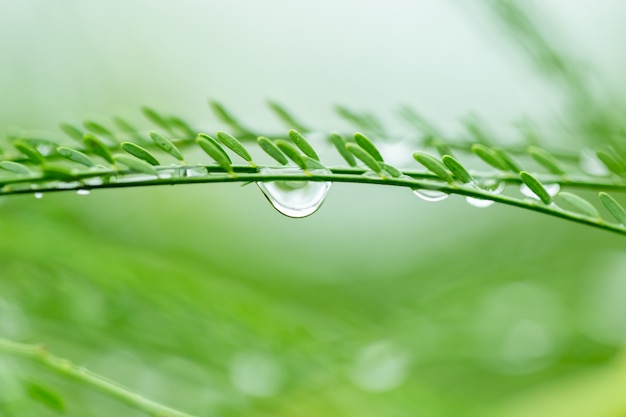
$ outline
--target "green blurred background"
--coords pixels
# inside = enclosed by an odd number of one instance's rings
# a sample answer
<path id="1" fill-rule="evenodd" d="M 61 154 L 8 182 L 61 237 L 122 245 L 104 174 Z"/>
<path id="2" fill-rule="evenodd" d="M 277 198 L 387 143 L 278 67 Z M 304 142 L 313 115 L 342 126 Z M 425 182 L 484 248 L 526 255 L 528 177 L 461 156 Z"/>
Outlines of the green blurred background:
<path id="1" fill-rule="evenodd" d="M 254 185 L 214 184 L 97 191 L 86 197 L 70 193 L 8 197 L 0 201 L 0 336 L 27 342 L 44 342 L 52 351 L 174 407 L 203 416 L 367 416 L 626 417 L 626 262 L 624 238 L 501 205 L 479 210 L 454 197 L 440 203 L 425 203 L 403 189 L 336 183 L 320 212 L 305 219 L 289 219 L 275 212 Z M 540 125 L 547 144 L 565 149 L 609 140 L 601 133 L 615 127 L 626 91 L 623 19 L 626 3 L 614 0 L 525 2 L 531 19 L 577 65 L 562 72 L 547 64 L 506 17 L 507 1 L 472 2 L 424 0 L 287 2 L 283 1 L 65 1 L 28 0 L 0 2 L 0 126 L 7 132 L 20 128 L 58 132 L 58 122 L 123 115 L 147 128 L 138 110 L 144 104 L 180 115 L 210 133 L 223 128 L 208 111 L 207 98 L 220 99 L 248 124 L 263 132 L 283 129 L 263 104 L 275 98 L 320 130 L 352 130 L 331 109 L 339 103 L 380 115 L 394 135 L 408 135 L 393 112 L 401 102 L 414 106 L 452 135 L 464 136 L 461 121 L 473 112 L 489 122 L 495 138 L 504 142 L 518 139 L 515 122 L 526 116 Z M 0 416 L 53 416 L 59 414 L 29 400 L 23 382 L 32 380 L 52 388 L 65 398 L 68 416 L 142 415 L 99 394 L 21 361 L 0 355 Z"/>

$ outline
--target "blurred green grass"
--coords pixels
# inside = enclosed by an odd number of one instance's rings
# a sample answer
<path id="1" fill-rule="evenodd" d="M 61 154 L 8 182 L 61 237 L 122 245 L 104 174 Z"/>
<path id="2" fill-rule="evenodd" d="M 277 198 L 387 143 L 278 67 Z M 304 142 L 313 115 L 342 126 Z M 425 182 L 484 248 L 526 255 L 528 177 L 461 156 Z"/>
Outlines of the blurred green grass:
<path id="1" fill-rule="evenodd" d="M 217 185 L 100 191 L 87 196 L 51 194 L 38 201 L 27 195 L 0 200 L 0 337 L 46 344 L 54 352 L 165 403 L 199 415 L 302 416 L 581 416 L 621 417 L 625 414 L 623 348 L 626 313 L 619 295 L 626 293 L 623 238 L 498 205 L 480 211 L 455 198 L 434 204 L 424 203 L 407 191 L 336 183 L 320 212 L 306 219 L 286 219 L 273 210 L 255 186 Z M 204 8 L 192 1 L 172 8 L 68 3 L 63 6 L 36 1 L 1 6 L 16 19 L 3 26 L 2 50 L 8 58 L 1 79 L 0 124 L 53 129 L 58 121 L 98 114 L 128 113 L 143 103 L 175 110 L 204 126 L 205 112 L 199 105 L 207 94 L 224 95 L 253 124 L 276 129 L 255 103 L 272 94 L 309 111 L 321 126 L 336 127 L 338 119 L 318 108 L 342 99 L 374 112 L 386 112 L 408 96 L 448 125 L 471 106 L 491 116 L 498 130 L 523 112 L 550 119 L 560 101 L 549 94 L 533 96 L 543 83 L 506 64 L 450 10 L 433 2 L 420 6 L 397 3 L 380 10 L 343 3 L 332 17 L 337 26 L 324 37 L 311 38 L 287 17 L 294 11 L 275 6 L 276 19 L 262 22 L 254 17 L 265 5 L 243 8 L 241 2 L 217 2 Z M 21 379 L 38 380 L 62 394 L 70 416 L 141 415 L 81 386 L 55 377 L 33 365 L 2 356 L 0 360 L 0 416 L 57 415 L 24 397 Z M 338 24 L 356 17 L 365 23 L 382 25 L 385 30 L 362 39 Z M 333 5 L 325 4 L 299 11 L 310 33 Z M 455 28 L 430 44 L 423 34 L 443 22 Z M 242 17 L 250 27 L 231 36 L 232 24 Z M 289 25 L 291 40 L 286 43 L 281 24 Z M 220 18 L 206 24 L 207 14 L 216 10 Z M 344 54 L 333 36 L 352 48 Z M 410 17 L 419 15 L 423 26 L 416 25 Z"/>

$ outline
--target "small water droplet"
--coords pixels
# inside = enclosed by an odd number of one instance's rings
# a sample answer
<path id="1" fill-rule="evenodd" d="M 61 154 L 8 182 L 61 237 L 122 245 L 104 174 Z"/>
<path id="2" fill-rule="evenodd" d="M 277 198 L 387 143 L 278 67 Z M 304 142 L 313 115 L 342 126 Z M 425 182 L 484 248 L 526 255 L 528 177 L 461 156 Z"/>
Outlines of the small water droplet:
<path id="1" fill-rule="evenodd" d="M 87 178 L 83 179 L 83 183 L 87 185 L 94 186 L 98 186 L 103 184 L 103 180 L 102 177 L 94 177 L 90 178 Z"/>
<path id="2" fill-rule="evenodd" d="M 90 190 L 84 189 L 79 189 L 76 191 L 77 195 L 88 195 L 90 194 Z"/>
<path id="3" fill-rule="evenodd" d="M 193 177 L 206 176 L 207 172 L 206 168 L 202 166 L 197 166 L 199 167 L 192 167 L 186 168 L 185 175 L 185 176 L 189 177 Z"/>
<path id="4" fill-rule="evenodd" d="M 36 199 L 42 199 L 43 197 L 43 193 L 41 192 L 37 192 L 33 194 Z"/>
<path id="5" fill-rule="evenodd" d="M 485 208 L 490 206 L 494 204 L 494 200 L 489 200 L 471 197 L 466 197 L 466 202 L 475 207 L 480 208 Z"/>
<path id="6" fill-rule="evenodd" d="M 606 176 L 610 174 L 610 172 L 606 166 L 597 157 L 594 151 L 590 149 L 583 149 L 580 153 L 580 157 L 579 164 L 582 171 L 588 174 L 596 176 Z"/>
<path id="7" fill-rule="evenodd" d="M 308 181 L 274 181 L 270 182 L 256 182 L 258 186 L 275 209 L 281 213 L 289 217 L 300 218 L 308 216 L 317 211 L 324 201 L 328 193 L 331 186 L 331 182 Z M 264 174 L 302 174 L 301 169 L 291 168 L 265 168 L 260 171 Z M 314 170 L 310 173 L 317 174 L 330 174 L 329 170 Z"/>
<path id="8" fill-rule="evenodd" d="M 543 184 L 543 185 L 545 189 L 551 197 L 554 197 L 560 190 L 560 185 L 558 184 Z M 530 189 L 526 184 L 522 184 L 520 187 L 520 191 L 524 196 L 532 198 L 536 200 L 540 200 L 539 199 Z"/>
<path id="9" fill-rule="evenodd" d="M 413 193 L 422 200 L 430 202 L 435 202 L 442 201 L 448 198 L 450 194 L 443 192 L 434 190 L 424 189 L 412 189 Z"/>

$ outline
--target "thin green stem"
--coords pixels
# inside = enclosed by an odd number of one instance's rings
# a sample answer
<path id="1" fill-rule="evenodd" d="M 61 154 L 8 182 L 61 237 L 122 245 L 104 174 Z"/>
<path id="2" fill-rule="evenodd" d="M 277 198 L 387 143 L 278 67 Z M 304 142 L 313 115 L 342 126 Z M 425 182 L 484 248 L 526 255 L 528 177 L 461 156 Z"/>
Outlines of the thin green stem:
<path id="1" fill-rule="evenodd" d="M 55 192 L 82 189 L 96 189 L 119 188 L 164 185 L 239 182 L 243 183 L 281 181 L 324 181 L 333 182 L 373 184 L 402 187 L 413 189 L 427 189 L 492 201 L 511 206 L 518 207 L 621 234 L 626 236 L 626 226 L 608 223 L 602 219 L 588 216 L 564 210 L 553 204 L 549 206 L 533 201 L 495 194 L 470 185 L 451 184 L 443 183 L 432 175 L 420 172 L 404 172 L 406 176 L 399 178 L 383 178 L 372 175 L 363 175 L 365 170 L 343 168 L 331 170 L 329 174 L 311 173 L 271 173 L 261 172 L 262 167 L 237 166 L 233 168 L 234 174 L 230 175 L 217 165 L 202 166 L 210 172 L 206 175 L 189 177 L 179 176 L 164 178 L 141 175 L 135 179 L 131 176 L 119 176 L 124 180 L 105 181 L 101 184 L 93 185 L 81 183 L 79 178 L 73 183 L 56 184 L 45 181 L 35 187 L 18 188 L 12 189 L 5 186 L 0 194 L 20 194 L 38 192 Z M 626 185 L 615 183 L 601 183 L 585 182 L 585 180 L 553 176 L 538 176 L 545 183 L 555 183 L 605 191 L 609 189 L 626 191 Z M 518 184 L 520 180 L 511 176 L 502 176 L 502 180 Z M 172 167 L 160 167 L 159 170 L 172 169 Z M 111 175 L 122 173 L 116 171 L 111 171 Z M 486 178 L 493 179 L 491 174 Z"/>
<path id="2" fill-rule="evenodd" d="M 148 399 L 135 392 L 71 362 L 53 355 L 40 345 L 34 345 L 24 344 L 0 338 L 0 352 L 34 361 L 40 364 L 55 373 L 81 382 L 105 394 L 110 397 L 127 404 L 150 415 L 157 417 L 196 417 Z"/>

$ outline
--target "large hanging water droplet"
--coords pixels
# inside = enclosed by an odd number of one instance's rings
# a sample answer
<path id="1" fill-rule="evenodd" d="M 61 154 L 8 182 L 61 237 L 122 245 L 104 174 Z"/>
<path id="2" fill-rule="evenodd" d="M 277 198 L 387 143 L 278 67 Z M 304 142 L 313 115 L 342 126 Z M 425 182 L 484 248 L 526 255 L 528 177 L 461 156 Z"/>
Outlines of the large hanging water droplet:
<path id="1" fill-rule="evenodd" d="M 41 192 L 35 192 L 34 194 L 34 198 L 37 199 L 42 199 L 43 197 L 43 193 Z"/>
<path id="2" fill-rule="evenodd" d="M 560 190 L 560 184 L 543 184 L 544 188 L 548 193 L 552 197 L 556 196 L 556 195 Z M 524 196 L 532 198 L 536 200 L 540 199 L 530 189 L 525 183 L 520 186 L 520 191 Z"/>
<path id="3" fill-rule="evenodd" d="M 77 195 L 82 195 L 80 196 L 88 195 L 90 194 L 90 190 L 84 189 L 79 189 L 76 191 Z"/>
<path id="4" fill-rule="evenodd" d="M 412 189 L 413 193 L 422 200 L 430 202 L 435 202 L 442 201 L 448 198 L 450 194 L 443 192 L 434 190 L 424 189 Z"/>
<path id="5" fill-rule="evenodd" d="M 305 181 L 274 181 L 270 182 L 257 182 L 258 186 L 275 209 L 288 217 L 301 218 L 312 214 L 321 206 L 325 199 L 331 186 L 331 182 Z M 265 168 L 260 170 L 262 174 L 301 174 L 302 170 L 295 168 Z M 329 170 L 313 170 L 312 174 L 330 174 Z"/>

